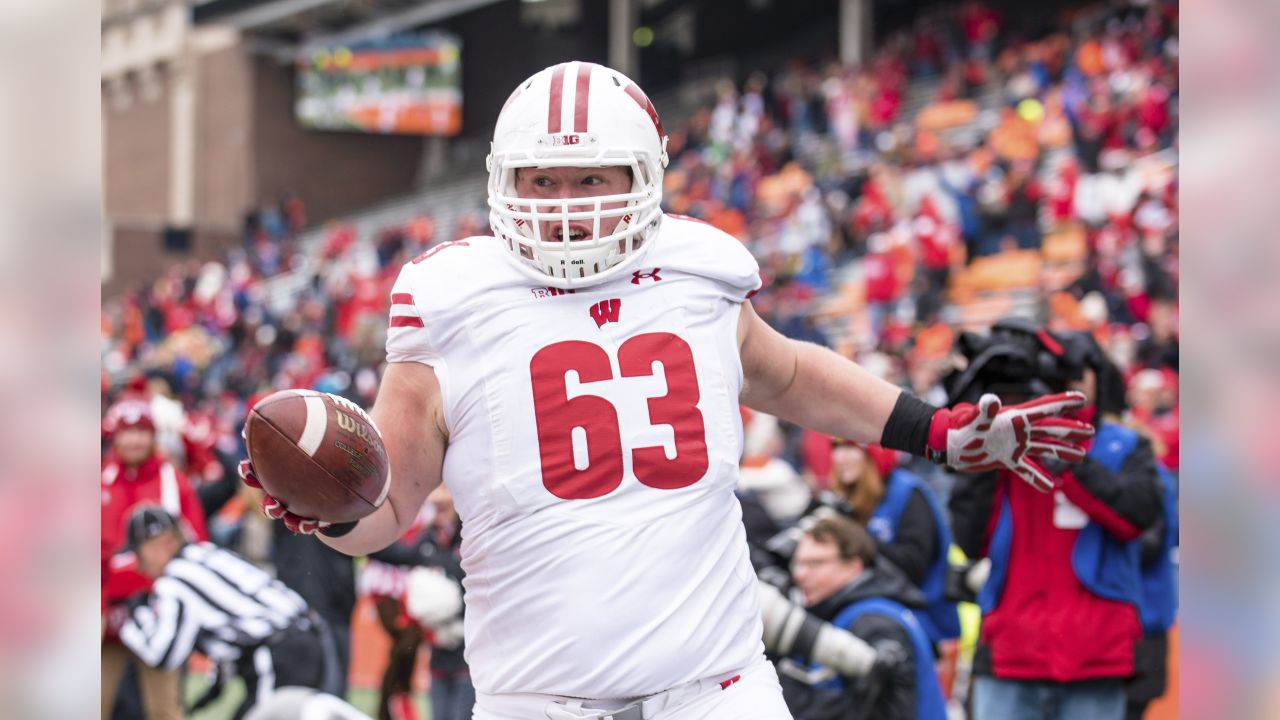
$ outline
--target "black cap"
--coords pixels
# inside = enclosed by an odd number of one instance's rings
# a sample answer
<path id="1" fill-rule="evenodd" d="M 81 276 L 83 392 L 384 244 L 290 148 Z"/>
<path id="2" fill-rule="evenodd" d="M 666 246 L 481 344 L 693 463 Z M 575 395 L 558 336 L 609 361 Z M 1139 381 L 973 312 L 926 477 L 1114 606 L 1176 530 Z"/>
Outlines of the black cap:
<path id="1" fill-rule="evenodd" d="M 178 527 L 177 522 L 173 516 L 161 507 L 152 505 L 145 505 L 134 510 L 129 519 L 126 532 L 127 545 L 130 550 L 136 550 L 140 544 L 159 535 L 173 530 Z"/>

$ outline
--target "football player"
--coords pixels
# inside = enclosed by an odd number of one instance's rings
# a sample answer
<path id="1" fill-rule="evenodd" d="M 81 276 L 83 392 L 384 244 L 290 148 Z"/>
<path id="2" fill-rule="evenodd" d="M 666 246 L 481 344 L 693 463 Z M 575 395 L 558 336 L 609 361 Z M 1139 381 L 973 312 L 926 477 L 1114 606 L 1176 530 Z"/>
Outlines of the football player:
<path id="1" fill-rule="evenodd" d="M 832 435 L 923 455 L 960 469 L 1003 467 L 1040 486 L 1051 482 L 1032 457 L 1042 454 L 1077 460 L 1090 426 L 1054 416 L 1081 403 L 1077 396 L 1057 396 L 1006 409 L 991 395 L 976 406 L 935 409 L 823 347 L 788 340 L 761 320 L 746 300 L 760 288 L 758 264 L 739 240 L 709 225 L 661 211 L 667 137 L 652 103 L 638 86 L 616 70 L 583 61 L 546 67 L 518 85 L 498 116 L 488 166 L 492 234 L 440 244 L 405 265 L 392 292 L 386 370 L 372 415 L 383 436 L 393 472 L 388 502 L 356 524 L 334 525 L 293 514 L 269 497 L 264 504 L 296 531 L 317 532 L 332 547 L 357 556 L 386 547 L 405 531 L 430 491 L 443 481 L 452 492 L 463 526 L 466 655 L 477 692 L 476 718 L 788 719 L 773 667 L 765 660 L 758 594 L 734 489 L 743 442 L 739 403 Z"/>

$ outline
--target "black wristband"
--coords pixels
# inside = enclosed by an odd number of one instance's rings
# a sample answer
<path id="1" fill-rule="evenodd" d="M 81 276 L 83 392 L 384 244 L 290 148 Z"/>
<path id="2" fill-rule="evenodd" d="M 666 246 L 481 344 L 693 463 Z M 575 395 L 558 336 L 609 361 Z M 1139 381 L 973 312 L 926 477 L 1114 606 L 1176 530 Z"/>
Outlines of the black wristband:
<path id="1" fill-rule="evenodd" d="M 343 536 L 351 532 L 356 527 L 358 520 L 353 522 L 332 524 L 319 530 L 320 533 L 326 536 L 335 538 Z"/>
<path id="2" fill-rule="evenodd" d="M 880 443 L 885 448 L 909 453 L 916 456 L 926 457 L 932 419 L 938 408 L 923 401 L 906 391 L 900 394 L 893 410 L 885 425 Z"/>

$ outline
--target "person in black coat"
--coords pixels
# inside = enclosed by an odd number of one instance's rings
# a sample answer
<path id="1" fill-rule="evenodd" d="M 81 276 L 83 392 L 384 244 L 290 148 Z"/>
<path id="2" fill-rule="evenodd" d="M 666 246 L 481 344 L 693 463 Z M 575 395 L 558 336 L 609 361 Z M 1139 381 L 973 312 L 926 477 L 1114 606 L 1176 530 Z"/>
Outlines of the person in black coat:
<path id="1" fill-rule="evenodd" d="M 310 537 L 289 532 L 282 523 L 273 523 L 273 558 L 278 579 L 305 599 L 309 606 L 327 622 L 336 645 L 338 665 L 338 694 L 342 696 L 346 694 L 351 648 L 351 620 L 356 600 L 354 559 L 347 556 Z"/>

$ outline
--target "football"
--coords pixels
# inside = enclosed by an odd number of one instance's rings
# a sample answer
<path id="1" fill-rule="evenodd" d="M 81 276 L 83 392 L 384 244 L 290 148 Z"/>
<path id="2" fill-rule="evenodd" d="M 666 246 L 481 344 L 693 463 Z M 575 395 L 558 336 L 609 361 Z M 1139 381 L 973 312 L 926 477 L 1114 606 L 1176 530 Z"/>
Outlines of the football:
<path id="1" fill-rule="evenodd" d="M 283 390 L 266 397 L 253 406 L 246 419 L 244 435 L 250 462 L 265 491 L 279 500 L 291 511 L 299 515 L 333 523 L 352 522 L 371 514 L 386 498 L 390 485 L 389 464 L 381 436 L 371 419 L 360 407 L 345 398 L 311 390 Z"/>

